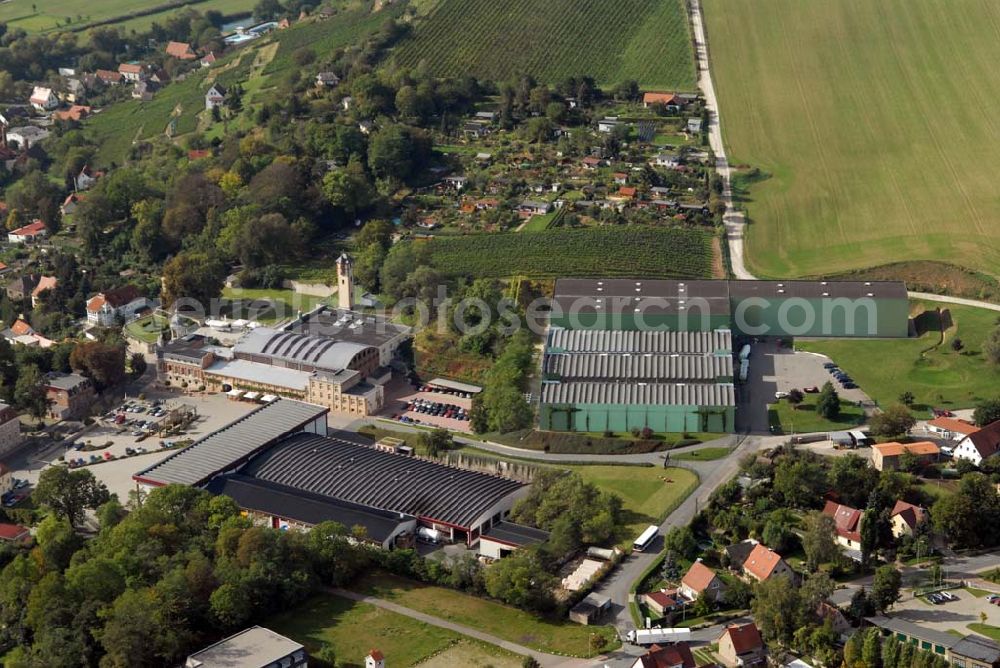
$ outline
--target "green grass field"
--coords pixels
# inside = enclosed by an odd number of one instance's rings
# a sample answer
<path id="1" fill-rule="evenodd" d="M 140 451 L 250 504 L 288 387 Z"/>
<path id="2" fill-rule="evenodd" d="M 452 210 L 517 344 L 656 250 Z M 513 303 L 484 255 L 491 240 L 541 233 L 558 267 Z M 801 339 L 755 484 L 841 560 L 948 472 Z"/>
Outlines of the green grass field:
<path id="1" fill-rule="evenodd" d="M 600 83 L 611 84 L 633 78 L 648 87 L 694 89 L 696 79 L 690 33 L 683 0 L 510 0 L 498 3 L 487 0 L 440 0 L 427 16 L 417 21 L 413 35 L 396 48 L 392 58 L 404 66 L 415 67 L 423 63 L 437 76 L 473 76 L 501 81 L 526 72 L 542 82 L 555 83 L 570 76 L 590 75 Z"/>
<path id="2" fill-rule="evenodd" d="M 996 65 L 1000 4 L 986 0 L 827 0 L 819 3 L 796 0 L 706 0 L 708 37 L 725 138 L 733 164 L 746 163 L 772 175 L 751 189 L 747 206 L 752 222 L 747 236 L 749 268 L 761 276 L 784 277 L 828 274 L 904 260 L 937 259 L 998 275 L 1000 268 L 1000 188 L 994 175 L 1000 170 L 1000 153 L 994 149 L 1000 121 L 1000 69 Z"/>
<path id="3" fill-rule="evenodd" d="M 237 311 L 231 316 L 258 320 L 266 323 L 293 317 L 300 311 L 307 312 L 324 302 L 324 298 L 278 289 L 272 290 L 236 288 L 224 288 L 222 297 L 233 302 Z"/>
<path id="4" fill-rule="evenodd" d="M 371 574 L 350 587 L 362 593 L 376 596 L 442 619 L 474 628 L 512 642 L 543 651 L 579 657 L 593 656 L 589 641 L 592 633 L 601 633 L 607 637 L 609 650 L 617 645 L 616 633 L 611 626 L 582 626 L 565 619 L 554 620 L 542 618 L 512 607 L 445 588 L 428 585 L 390 575 Z"/>
<path id="5" fill-rule="evenodd" d="M 364 666 L 364 656 L 373 648 L 378 648 L 397 665 L 404 666 L 416 664 L 447 649 L 463 637 L 457 634 L 369 604 L 356 602 L 331 595 L 321 595 L 308 600 L 293 611 L 281 614 L 267 621 L 268 627 L 301 643 L 313 654 L 326 645 L 333 645 L 339 665 Z"/>
<path id="6" fill-rule="evenodd" d="M 940 338 L 937 332 L 928 332 L 917 338 L 902 340 L 838 340 L 796 341 L 797 349 L 824 353 L 848 372 L 865 392 L 882 405 L 894 404 L 902 392 L 912 391 L 918 405 L 957 408 L 972 407 L 981 399 L 993 397 L 1000 393 L 1000 369 L 991 366 L 983 357 L 980 349 L 985 338 L 996 326 L 999 313 L 984 309 L 948 305 L 953 323 L 940 346 L 934 347 Z M 952 351 L 950 343 L 956 337 L 960 338 L 965 346 L 961 352 Z M 914 302 L 916 308 L 934 308 L 930 303 Z"/>
<path id="7" fill-rule="evenodd" d="M 976 633 L 987 637 L 995 641 L 1000 642 L 1000 627 L 981 623 L 969 623 L 968 628 Z"/>
<path id="8" fill-rule="evenodd" d="M 126 332 L 133 337 L 147 343 L 155 343 L 158 339 L 163 330 L 167 329 L 169 325 L 169 321 L 166 317 L 159 315 L 151 315 L 134 321 L 126 325 Z"/>
<path id="9" fill-rule="evenodd" d="M 853 403 L 841 400 L 840 417 L 835 420 L 829 420 L 816 413 L 816 394 L 806 394 L 803 402 L 796 409 L 785 400 L 781 400 L 774 404 L 769 405 L 768 412 L 770 424 L 776 434 L 806 433 L 843 430 L 857 426 L 864 421 L 864 411 Z"/>
<path id="10" fill-rule="evenodd" d="M 641 276 L 649 278 L 688 277 L 710 277 L 713 253 L 710 235 L 698 229 L 605 226 L 590 228 L 553 228 L 537 235 L 513 232 L 436 238 L 427 242 L 431 252 L 431 263 L 443 272 L 454 275 L 472 275 L 478 277 L 503 277 L 518 275 L 534 278 L 566 276 Z"/>
<path id="11" fill-rule="evenodd" d="M 698 486 L 698 476 L 691 470 L 673 467 L 665 469 L 658 467 L 612 466 L 591 465 L 571 467 L 585 480 L 621 497 L 627 517 L 620 538 L 620 545 L 630 546 L 636 537 L 651 524 L 659 524 L 663 517 L 677 507 Z"/>
<path id="12" fill-rule="evenodd" d="M 59 29 L 73 29 L 94 22 L 121 16 L 125 17 L 131 13 L 166 4 L 167 0 L 93 0 L 83 3 L 78 0 L 8 0 L 0 4 L 0 22 L 7 23 L 10 28 L 19 28 L 29 32 L 40 32 Z M 175 7 L 146 16 L 125 19 L 114 24 L 126 30 L 146 30 L 154 20 L 161 23 L 182 6 L 189 5 L 203 13 L 210 10 L 216 10 L 226 14 L 251 11 L 255 0 L 205 0 L 201 2 L 180 3 Z"/>
<path id="13" fill-rule="evenodd" d="M 722 446 L 711 446 L 677 454 L 671 456 L 671 460 L 688 461 L 713 461 L 727 457 L 732 452 L 731 448 Z"/>

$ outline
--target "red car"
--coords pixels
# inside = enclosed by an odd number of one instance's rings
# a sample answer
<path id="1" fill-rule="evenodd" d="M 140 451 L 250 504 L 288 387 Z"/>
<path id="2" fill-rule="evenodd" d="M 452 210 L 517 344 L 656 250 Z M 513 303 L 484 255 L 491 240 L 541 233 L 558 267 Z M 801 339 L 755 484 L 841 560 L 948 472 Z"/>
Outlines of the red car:
<path id="1" fill-rule="evenodd" d="M 804 388 L 804 392 L 807 393 L 817 393 L 819 392 L 819 388 L 815 386 L 810 386 L 812 387 L 808 387 Z"/>

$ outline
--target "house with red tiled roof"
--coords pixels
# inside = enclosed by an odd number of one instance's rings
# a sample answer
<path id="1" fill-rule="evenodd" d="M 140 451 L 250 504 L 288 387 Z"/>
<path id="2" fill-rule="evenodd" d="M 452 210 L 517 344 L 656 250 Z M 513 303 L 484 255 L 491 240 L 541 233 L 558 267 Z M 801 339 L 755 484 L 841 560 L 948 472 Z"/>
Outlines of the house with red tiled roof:
<path id="1" fill-rule="evenodd" d="M 872 447 L 872 466 L 879 471 L 888 470 L 898 470 L 900 459 L 904 452 L 913 455 L 922 464 L 927 464 L 935 461 L 940 453 L 939 445 L 929 441 L 916 442 L 903 444 L 896 442 L 892 442 L 877 444 Z M 958 456 L 956 447 L 956 457 Z"/>
<path id="2" fill-rule="evenodd" d="M 26 244 L 35 243 L 48 236 L 48 229 L 45 223 L 40 220 L 36 219 L 29 224 L 8 232 L 8 241 L 13 244 Z"/>
<path id="3" fill-rule="evenodd" d="M 189 43 L 170 41 L 167 45 L 165 51 L 166 55 L 183 60 L 194 60 L 197 56 Z"/>
<path id="4" fill-rule="evenodd" d="M 996 455 L 1000 450 L 1000 419 L 964 437 L 955 448 L 953 456 L 957 459 L 964 459 L 978 466 L 986 459 Z"/>
<path id="5" fill-rule="evenodd" d="M 133 82 L 137 82 L 146 78 L 146 70 L 144 64 L 132 62 L 130 63 L 121 63 L 118 68 L 118 71 L 126 81 Z"/>
<path id="6" fill-rule="evenodd" d="M 91 113 L 91 107 L 83 105 L 72 105 L 69 109 L 56 111 L 52 113 L 52 119 L 59 121 L 76 121 L 78 122 Z"/>
<path id="7" fill-rule="evenodd" d="M 928 520 L 928 511 L 924 508 L 906 502 L 898 499 L 891 512 L 890 519 L 892 526 L 892 533 L 897 538 L 907 535 L 913 535 L 919 525 Z"/>
<path id="8" fill-rule="evenodd" d="M 686 642 L 681 642 L 661 647 L 661 646 L 654 644 L 642 655 L 636 658 L 630 668 L 693 668 L 697 665 L 689 647 Z"/>
<path id="9" fill-rule="evenodd" d="M 148 299 L 142 295 L 134 285 L 126 285 L 120 288 L 106 292 L 99 293 L 90 298 L 86 305 L 87 318 L 88 322 L 94 325 L 107 327 L 115 325 L 119 320 L 126 320 L 135 314 L 151 306 Z"/>
<path id="10" fill-rule="evenodd" d="M 20 525 L 7 523 L 0 523 L 0 541 L 9 542 L 23 542 L 30 539 L 30 531 L 26 528 Z"/>
<path id="11" fill-rule="evenodd" d="M 825 505 L 822 513 L 834 520 L 837 542 L 846 547 L 857 550 L 860 546 L 860 527 L 862 514 L 860 510 L 828 500 Z"/>
<path id="12" fill-rule="evenodd" d="M 764 581 L 772 577 L 785 574 L 792 575 L 792 570 L 780 555 L 758 542 L 743 563 L 742 571 L 745 575 L 759 582 Z"/>
<path id="13" fill-rule="evenodd" d="M 927 430 L 943 438 L 956 441 L 960 441 L 965 437 L 979 430 L 979 427 L 971 422 L 957 418 L 944 416 L 940 416 L 933 419 L 926 423 Z"/>
<path id="14" fill-rule="evenodd" d="M 678 610 L 684 606 L 685 602 L 679 595 L 676 589 L 662 589 L 660 590 L 646 593 L 642 595 L 643 601 L 652 614 L 659 617 L 664 617 L 674 610 Z"/>
<path id="15" fill-rule="evenodd" d="M 31 292 L 31 302 L 33 308 L 38 306 L 40 295 L 47 290 L 52 290 L 56 288 L 58 282 L 56 276 L 41 276 L 38 282 Z"/>
<path id="16" fill-rule="evenodd" d="M 85 199 L 85 195 L 76 192 L 68 194 L 64 201 L 60 207 L 60 210 L 63 216 L 68 216 L 73 214 L 76 210 L 79 203 Z"/>
<path id="17" fill-rule="evenodd" d="M 718 640 L 718 656 L 728 668 L 748 668 L 766 664 L 766 648 L 758 629 L 753 622 L 745 624 L 728 626 Z"/>
<path id="18" fill-rule="evenodd" d="M 722 600 L 726 589 L 724 581 L 718 576 L 714 570 L 706 566 L 700 560 L 694 562 L 681 580 L 679 591 L 683 596 L 690 600 L 696 600 L 702 596 L 707 596 L 708 600 L 717 602 Z"/>
<path id="19" fill-rule="evenodd" d="M 101 69 L 98 69 L 95 74 L 98 80 L 107 85 L 118 85 L 122 83 L 123 79 L 122 74 L 117 71 Z"/>
<path id="20" fill-rule="evenodd" d="M 680 101 L 678 97 L 675 93 L 667 92 L 646 92 L 643 96 L 643 104 L 644 108 L 649 108 L 656 105 L 661 105 L 674 110 L 679 109 Z"/>
<path id="21" fill-rule="evenodd" d="M 581 163 L 585 169 L 596 169 L 603 164 L 603 160 L 595 156 L 585 156 L 581 161 Z"/>

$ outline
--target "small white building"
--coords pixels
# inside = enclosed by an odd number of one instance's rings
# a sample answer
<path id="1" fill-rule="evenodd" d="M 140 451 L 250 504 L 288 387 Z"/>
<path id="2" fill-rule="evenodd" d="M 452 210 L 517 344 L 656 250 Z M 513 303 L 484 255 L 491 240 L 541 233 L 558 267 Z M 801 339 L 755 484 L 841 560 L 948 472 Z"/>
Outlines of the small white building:
<path id="1" fill-rule="evenodd" d="M 35 86 L 29 100 L 30 105 L 38 111 L 50 111 L 59 106 L 59 100 L 57 95 L 49 87 Z"/>
<path id="2" fill-rule="evenodd" d="M 482 533 L 480 538 L 478 552 L 481 556 L 493 559 L 500 559 L 523 547 L 541 544 L 548 540 L 550 534 L 543 530 L 506 521 L 501 521 Z"/>
<path id="3" fill-rule="evenodd" d="M 227 92 L 226 88 L 219 83 L 215 83 L 206 93 L 205 98 L 205 106 L 206 110 L 211 110 L 225 105 Z"/>
<path id="4" fill-rule="evenodd" d="M 954 458 L 966 460 L 979 467 L 984 460 L 997 454 L 1000 450 L 1000 419 L 964 437 L 956 447 L 953 454 Z"/>

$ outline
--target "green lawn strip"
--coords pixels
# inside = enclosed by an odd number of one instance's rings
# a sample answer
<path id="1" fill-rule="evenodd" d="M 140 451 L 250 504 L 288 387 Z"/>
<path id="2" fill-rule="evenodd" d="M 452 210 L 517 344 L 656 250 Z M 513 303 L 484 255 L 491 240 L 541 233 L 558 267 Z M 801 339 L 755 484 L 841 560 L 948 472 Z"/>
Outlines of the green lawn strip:
<path id="1" fill-rule="evenodd" d="M 126 325 L 126 332 L 133 337 L 146 343 L 156 343 L 163 330 L 169 326 L 169 321 L 166 317 L 158 315 L 151 315 L 131 322 Z"/>
<path id="2" fill-rule="evenodd" d="M 984 340 L 995 327 L 999 313 L 973 307 L 915 301 L 910 308 L 915 312 L 939 307 L 948 309 L 953 324 L 946 332 L 943 343 L 935 347 L 940 338 L 939 332 L 929 331 L 919 337 L 903 340 L 852 339 L 796 341 L 796 349 L 823 353 L 828 356 L 853 378 L 864 391 L 883 406 L 896 402 L 901 392 L 912 391 L 918 407 L 935 407 L 962 408 L 975 406 L 982 399 L 996 396 L 1000 381 L 1000 370 L 990 365 L 984 358 L 981 351 Z M 954 338 L 960 338 L 964 348 L 957 352 L 950 347 Z M 932 328 L 935 317 L 932 313 L 928 319 Z"/>
<path id="3" fill-rule="evenodd" d="M 618 646 L 616 631 L 610 626 L 581 626 L 568 620 L 543 618 L 503 604 L 440 587 L 428 585 L 386 574 L 371 574 L 351 586 L 353 590 L 394 602 L 409 608 L 494 635 L 505 640 L 546 652 L 586 658 L 598 654 L 590 648 L 590 635 L 597 632 L 608 639 L 607 650 Z"/>
<path id="4" fill-rule="evenodd" d="M 460 635 L 369 604 L 349 600 L 329 594 L 312 597 L 292 611 L 280 614 L 268 620 L 267 627 L 302 643 L 310 653 L 315 653 L 325 645 L 332 645 L 338 660 L 351 665 L 361 665 L 364 657 L 372 648 L 378 648 L 397 665 L 403 666 L 416 664 L 446 649 L 461 639 Z"/>
<path id="5" fill-rule="evenodd" d="M 547 214 L 532 216 L 524 225 L 520 231 L 525 232 L 541 232 L 546 230 L 553 222 L 560 213 L 560 211 L 554 211 Z"/>
<path id="6" fill-rule="evenodd" d="M 993 592 L 986 590 L 973 587 L 967 586 L 963 588 L 975 597 L 980 598 L 984 597 L 993 593 Z"/>
<path id="7" fill-rule="evenodd" d="M 865 417 L 863 409 L 848 401 L 841 400 L 840 417 L 835 420 L 829 420 L 816 413 L 816 394 L 806 395 L 805 399 L 796 409 L 785 398 L 768 406 L 769 421 L 775 433 L 799 433 L 833 431 L 852 428 L 862 423 Z"/>
<path id="8" fill-rule="evenodd" d="M 692 461 L 712 461 L 724 458 L 731 453 L 731 448 L 720 446 L 714 447 L 707 447 L 687 452 L 671 455 L 671 460 Z"/>
<path id="9" fill-rule="evenodd" d="M 968 623 L 968 628 L 973 631 L 996 641 L 1000 641 L 1000 627 L 981 623 Z"/>

